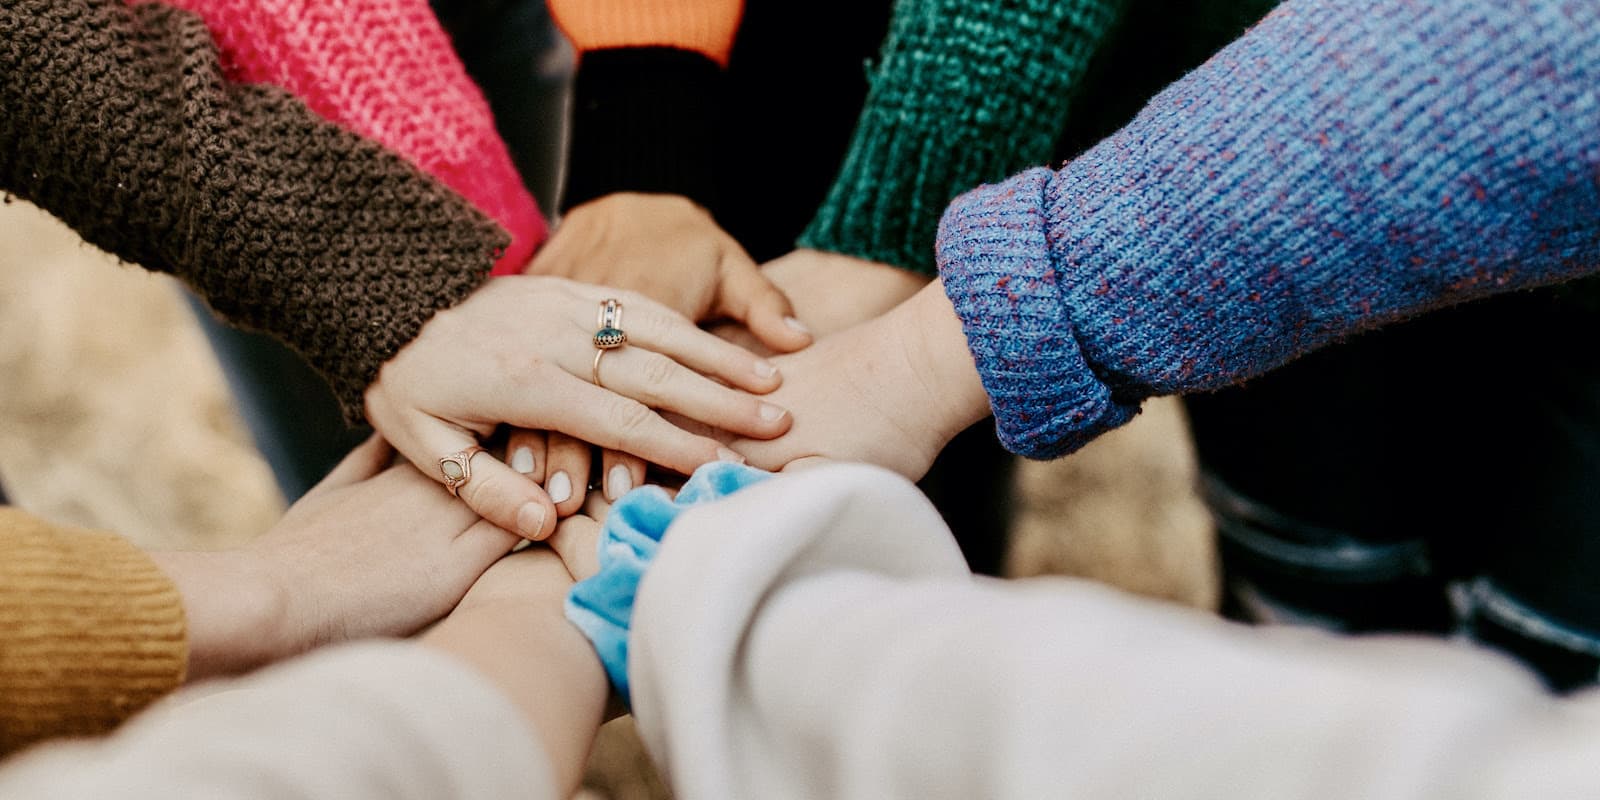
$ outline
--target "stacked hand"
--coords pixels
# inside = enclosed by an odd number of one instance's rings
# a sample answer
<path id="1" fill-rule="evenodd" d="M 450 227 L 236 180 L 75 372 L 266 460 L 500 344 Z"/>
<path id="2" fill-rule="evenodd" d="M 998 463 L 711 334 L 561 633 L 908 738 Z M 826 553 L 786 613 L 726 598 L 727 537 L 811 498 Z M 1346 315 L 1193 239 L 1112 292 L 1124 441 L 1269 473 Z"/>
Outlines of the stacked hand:
<path id="1" fill-rule="evenodd" d="M 369 422 L 423 473 L 443 482 L 451 476 L 439 460 L 477 445 L 502 424 L 556 431 L 686 473 L 705 462 L 739 457 L 709 437 L 693 434 L 663 420 L 654 409 L 663 409 L 756 439 L 782 434 L 791 422 L 786 411 L 751 395 L 773 391 L 781 381 L 772 364 L 695 327 L 685 317 L 639 295 L 546 277 L 516 276 L 494 279 L 462 303 L 431 318 L 417 338 L 386 364 L 365 396 Z M 554 529 L 557 508 L 538 482 L 542 474 L 523 475 L 484 451 L 465 458 L 468 475 L 459 488 L 460 499 L 490 522 L 531 539 L 542 539 Z M 598 368 L 601 386 L 594 383 L 596 311 L 608 297 L 622 301 L 628 344 L 606 355 Z M 573 486 L 581 485 L 587 472 L 571 474 Z"/>

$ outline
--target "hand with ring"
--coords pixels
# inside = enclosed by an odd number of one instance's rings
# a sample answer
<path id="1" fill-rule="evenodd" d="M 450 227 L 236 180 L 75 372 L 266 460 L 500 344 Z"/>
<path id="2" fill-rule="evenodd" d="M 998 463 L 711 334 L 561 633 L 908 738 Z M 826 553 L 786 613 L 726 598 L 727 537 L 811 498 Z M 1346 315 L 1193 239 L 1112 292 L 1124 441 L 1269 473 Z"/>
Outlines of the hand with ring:
<path id="1" fill-rule="evenodd" d="M 754 396 L 775 390 L 782 381 L 771 363 L 703 331 L 682 316 L 641 296 L 549 277 L 510 276 L 494 279 L 459 305 L 433 316 L 417 337 L 384 366 L 364 397 L 368 419 L 400 452 L 489 521 L 531 539 L 544 539 L 556 527 L 556 505 L 541 487 L 542 470 L 527 469 L 513 447 L 510 466 L 482 450 L 479 443 L 502 424 L 557 433 L 686 473 L 707 461 L 741 458 L 711 438 L 688 432 L 662 419 L 656 408 L 752 438 L 765 439 L 784 434 L 791 422 L 789 413 Z M 611 334 L 603 330 L 608 299 L 613 302 Z M 568 492 L 581 485 L 587 475 L 570 475 Z"/>

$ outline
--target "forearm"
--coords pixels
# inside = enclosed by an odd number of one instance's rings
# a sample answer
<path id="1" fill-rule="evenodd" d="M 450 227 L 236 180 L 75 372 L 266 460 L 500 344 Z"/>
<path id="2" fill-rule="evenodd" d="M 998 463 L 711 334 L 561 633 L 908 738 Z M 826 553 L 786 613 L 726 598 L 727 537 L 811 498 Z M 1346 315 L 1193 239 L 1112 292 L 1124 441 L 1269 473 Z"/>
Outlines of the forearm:
<path id="1" fill-rule="evenodd" d="M 603 716 L 609 688 L 598 658 L 584 636 L 565 619 L 562 606 L 570 579 L 554 556 L 533 556 L 544 560 L 552 572 L 549 590 L 532 603 L 522 597 L 504 603 L 490 602 L 459 610 L 424 635 L 421 643 L 468 665 L 495 685 L 518 709 L 543 746 L 555 785 L 568 794 L 576 789 L 593 740 Z"/>
<path id="2" fill-rule="evenodd" d="M 245 672 L 309 648 L 312 642 L 295 642 L 287 634 L 290 626 L 283 616 L 287 605 L 280 585 L 274 582 L 266 566 L 241 551 L 175 552 L 151 553 L 150 558 L 172 582 L 181 596 L 188 628 L 189 648 L 187 680 L 192 681 Z"/>
<path id="3" fill-rule="evenodd" d="M 507 237 L 463 200 L 380 147 L 319 119 L 287 93 L 269 86 L 228 84 L 202 21 L 187 13 L 151 4 L 132 8 L 113 0 L 21 0 L 0 7 L 0 108 L 0 186 L 60 217 L 91 243 L 125 260 L 184 279 L 230 322 L 272 333 L 306 356 L 332 384 L 351 418 L 360 418 L 360 395 L 385 361 L 410 340 L 433 313 L 460 300 L 480 283 Z"/>
<path id="4" fill-rule="evenodd" d="M 190 702 L 174 702 L 141 717 L 111 737 L 62 743 L 7 762 L 0 772 L 0 795 L 50 800 L 95 797 L 144 798 L 272 796 L 350 800 L 433 800 L 437 798 L 569 797 L 556 791 L 534 737 L 494 687 L 452 659 L 410 643 L 381 642 L 331 648 L 217 687 Z"/>
<path id="5" fill-rule="evenodd" d="M 1452 303 L 1573 278 L 1600 266 L 1600 190 L 1591 179 L 1599 165 L 1600 107 L 1592 98 L 1600 73 L 1600 10 L 1588 4 L 1498 3 L 1464 0 L 1422 6 L 1397 0 L 1357 6 L 1331 0 L 1290 0 L 1237 42 L 1159 96 L 1131 124 L 1059 171 L 1034 170 L 953 203 L 941 230 L 939 254 L 944 282 L 962 319 L 1009 448 L 1036 457 L 1059 455 L 1133 416 L 1144 396 L 1228 386 L 1344 336 Z"/>
<path id="6" fill-rule="evenodd" d="M 1125 0 L 1081 0 L 1017 3 L 994 0 L 898 0 L 881 56 L 871 69 L 869 93 L 847 154 L 829 194 L 799 241 L 801 247 L 837 252 L 926 274 L 935 273 L 933 246 L 940 213 L 954 196 L 983 182 L 998 180 L 1028 165 L 1049 161 L 1065 123 L 1070 95 L 1125 4 Z"/>
<path id="7" fill-rule="evenodd" d="M 1081 580 L 1005 582 L 972 577 L 937 513 L 909 483 L 860 465 L 831 465 L 768 481 L 676 520 L 637 594 L 628 663 L 637 720 L 653 754 L 664 761 L 679 796 L 864 798 L 1205 797 L 1257 798 L 1448 797 L 1479 787 L 1484 797 L 1523 797 L 1536 785 L 1553 797 L 1592 783 L 1591 754 L 1600 720 L 1562 716 L 1532 678 L 1505 660 L 1440 642 L 1344 639 L 1297 630 L 1262 631 L 1125 595 Z M 748 536 L 753 520 L 762 520 L 762 536 Z M 1532 733 L 1545 748 L 1520 743 Z"/>
<path id="8" fill-rule="evenodd" d="M 905 362 L 914 368 L 908 379 L 920 381 L 920 395 L 926 399 L 925 411 L 933 423 L 928 427 L 942 436 L 940 448 L 956 435 L 990 414 L 990 402 L 967 345 L 961 322 L 945 293 L 941 282 L 934 281 L 884 318 L 883 323 L 902 341 L 906 354 Z"/>
<path id="9" fill-rule="evenodd" d="M 743 0 L 656 0 L 650 3 L 579 0 L 549 0 L 551 13 L 580 54 L 573 92 L 573 119 L 562 204 L 565 210 L 615 192 L 632 192 L 680 195 L 713 212 L 717 211 L 716 144 L 725 104 L 725 70 L 743 12 Z"/>

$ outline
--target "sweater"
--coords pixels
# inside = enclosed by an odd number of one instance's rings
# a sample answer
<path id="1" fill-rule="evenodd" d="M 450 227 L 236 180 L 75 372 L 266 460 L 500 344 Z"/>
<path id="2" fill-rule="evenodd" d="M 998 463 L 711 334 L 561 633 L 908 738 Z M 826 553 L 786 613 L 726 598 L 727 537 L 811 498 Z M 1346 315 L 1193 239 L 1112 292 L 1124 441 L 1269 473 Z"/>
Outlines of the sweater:
<path id="1" fill-rule="evenodd" d="M 572 124 L 561 206 L 563 210 L 620 191 L 679 194 L 713 211 L 718 206 L 716 143 L 725 106 L 726 68 L 743 11 L 743 0 L 653 0 L 643 3 L 620 0 L 548 0 L 552 17 L 578 52 L 579 63 L 573 89 Z"/>
<path id="2" fill-rule="evenodd" d="M 972 576 L 938 511 L 908 482 L 883 470 L 857 465 L 831 465 L 771 479 L 720 502 L 687 511 L 673 524 L 637 592 L 629 666 L 637 727 L 678 798 L 862 799 L 1085 798 L 1260 800 L 1589 797 L 1595 786 L 1594 751 L 1600 744 L 1600 692 L 1558 701 L 1507 658 L 1450 642 L 1401 637 L 1346 638 L 1284 626 L 1254 628 L 1223 622 L 1208 614 L 1135 598 L 1089 581 L 1058 578 L 1004 581 Z"/>
<path id="3" fill-rule="evenodd" d="M 221 53 L 224 78 L 241 83 L 268 83 L 289 90 L 316 113 L 390 149 L 461 194 L 513 236 L 496 265 L 496 273 L 518 274 L 546 235 L 546 225 L 496 129 L 487 102 L 469 76 L 426 0 L 166 0 L 169 4 L 198 14 L 206 21 Z"/>
<path id="4" fill-rule="evenodd" d="M 1025 166 L 1049 160 L 1062 131 L 1074 90 L 1128 0 L 898 0 L 880 58 L 870 67 L 870 89 L 848 153 L 826 199 L 798 241 L 802 247 L 833 251 L 929 274 L 934 273 L 933 242 L 941 213 L 954 196 L 983 182 L 997 180 Z"/>
<path id="5" fill-rule="evenodd" d="M 179 591 L 148 556 L 126 540 L 114 535 L 53 526 L 15 509 L 0 507 L 0 756 L 45 738 L 101 734 L 183 683 L 187 656 L 185 619 Z"/>
<path id="6" fill-rule="evenodd" d="M 104 739 L 49 744 L 0 766 L 0 797 L 39 800 L 211 798 L 299 798 L 303 800 L 553 800 L 561 796 L 537 736 L 510 700 L 469 665 L 410 642 L 371 642 L 332 646 L 249 676 L 188 689 Z"/>
<path id="7" fill-rule="evenodd" d="M 951 205 L 940 226 L 938 256 L 945 291 L 959 314 L 1006 446 L 1032 458 L 1062 455 L 1134 416 L 1143 397 L 1232 385 L 1342 337 L 1444 306 L 1507 291 L 1565 281 L 1600 265 L 1600 8 L 1591 3 L 1385 0 L 1360 4 L 1323 0 L 1289 0 L 1254 29 L 1158 96 L 1128 125 L 1059 170 L 1035 169 L 967 194 Z"/>
<path id="8" fill-rule="evenodd" d="M 1594 789 L 1594 752 L 1600 745 L 1600 691 L 1558 701 L 1504 657 L 1446 642 L 1394 637 L 1350 639 L 1302 629 L 1244 627 L 1072 579 L 992 580 L 972 577 L 939 514 L 910 483 L 885 471 L 857 465 L 832 465 L 777 477 L 676 517 L 637 592 L 628 665 L 639 731 L 679 798 L 965 799 L 1050 797 L 1255 800 L 1588 797 Z M 54 744 L 0 767 L 0 796 L 72 800 L 91 797 L 501 798 L 554 796 L 548 761 L 510 699 L 466 665 L 406 643 L 339 645 L 155 710 L 103 741 Z"/>
<path id="9" fill-rule="evenodd" d="M 126 6 L 115 0 L 9 0 L 0 6 L 0 187 L 60 217 L 89 242 L 127 261 L 180 277 L 230 322 L 271 333 L 303 355 L 328 380 L 350 421 L 362 418 L 362 394 L 383 364 L 416 335 L 432 314 L 459 301 L 479 285 L 509 240 L 497 226 L 453 192 L 381 147 L 320 118 L 280 87 L 232 84 L 224 76 L 208 31 L 198 16 L 159 5 Z"/>

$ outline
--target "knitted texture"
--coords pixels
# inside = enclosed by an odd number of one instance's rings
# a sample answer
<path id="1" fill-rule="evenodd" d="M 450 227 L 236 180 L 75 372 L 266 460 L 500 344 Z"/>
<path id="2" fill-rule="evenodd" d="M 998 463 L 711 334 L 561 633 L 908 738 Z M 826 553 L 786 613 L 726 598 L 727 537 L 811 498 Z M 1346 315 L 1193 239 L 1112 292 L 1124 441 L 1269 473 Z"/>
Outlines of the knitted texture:
<path id="1" fill-rule="evenodd" d="M 498 132 L 486 100 L 470 78 L 426 0 L 164 0 L 203 16 L 221 52 L 225 77 L 238 82 L 267 83 L 289 90 L 319 115 L 386 146 L 460 193 L 511 233 L 512 241 L 497 263 L 495 274 L 518 274 L 547 234 L 545 221 L 523 183 Z"/>
<path id="2" fill-rule="evenodd" d="M 573 94 L 573 119 L 561 206 L 565 210 L 617 191 L 681 194 L 707 209 L 716 209 L 717 141 L 725 108 L 726 68 L 743 14 L 743 0 L 549 0 L 550 13 L 580 54 Z"/>
<path id="3" fill-rule="evenodd" d="M 304 355 L 330 382 L 351 421 L 361 418 L 362 393 L 385 361 L 413 338 L 432 313 L 458 302 L 479 284 L 507 241 L 502 231 L 454 193 L 375 144 L 319 118 L 289 94 L 275 87 L 230 85 L 223 79 L 207 27 L 193 14 L 153 4 L 129 8 L 116 0 L 7 0 L 0 8 L 0 185 L 61 218 L 89 242 L 125 260 L 181 277 L 230 321 L 274 334 Z"/>
<path id="4" fill-rule="evenodd" d="M 187 657 L 185 620 L 180 596 L 175 586 L 145 554 L 122 538 L 109 534 L 57 528 L 16 510 L 0 507 L 0 756 L 47 737 L 101 734 L 183 683 Z"/>
<path id="5" fill-rule="evenodd" d="M 717 208 L 718 138 L 725 108 L 726 72 L 704 55 L 681 49 L 640 47 L 588 52 L 580 63 L 573 91 L 572 123 L 561 208 L 566 209 L 620 191 L 678 194 L 710 210 Z"/>
<path id="6" fill-rule="evenodd" d="M 1263 372 L 1335 339 L 1431 309 L 1513 289 L 1559 282 L 1600 268 L 1600 8 L 1587 2 L 1393 0 L 1356 4 L 1333 0 L 1290 0 L 1250 32 L 1156 98 L 1132 123 L 1059 171 L 1033 170 L 958 199 L 943 220 L 938 251 L 945 288 L 962 320 L 1007 447 L 1030 457 L 1059 456 L 1129 418 L 1145 396 L 1219 388 Z"/>
<path id="7" fill-rule="evenodd" d="M 954 196 L 983 182 L 999 179 L 1027 165 L 1047 161 L 1065 123 L 1071 91 L 1122 8 L 1123 0 L 898 0 L 881 57 L 869 76 L 871 87 L 849 151 L 823 205 L 799 240 L 799 246 L 839 252 L 928 274 L 935 272 L 933 245 L 941 213 Z"/>
<path id="8" fill-rule="evenodd" d="M 670 47 L 704 54 L 721 66 L 727 65 L 743 12 L 744 0 L 547 0 L 552 17 L 580 53 L 609 49 L 641 47 Z"/>

